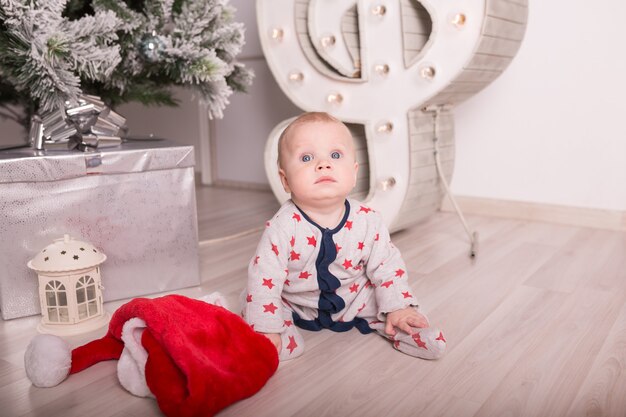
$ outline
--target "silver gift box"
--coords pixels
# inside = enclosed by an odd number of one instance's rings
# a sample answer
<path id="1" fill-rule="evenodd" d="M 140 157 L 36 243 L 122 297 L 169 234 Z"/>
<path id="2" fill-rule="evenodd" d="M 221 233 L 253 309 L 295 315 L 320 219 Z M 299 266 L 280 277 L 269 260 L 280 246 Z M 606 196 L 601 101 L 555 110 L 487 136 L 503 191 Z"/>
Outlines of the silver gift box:
<path id="1" fill-rule="evenodd" d="M 91 243 L 107 255 L 107 261 L 101 266 L 104 300 L 108 301 L 194 286 L 200 283 L 193 147 L 176 145 L 165 141 L 127 142 L 118 147 L 99 150 L 95 152 L 41 151 L 22 149 L 0 152 L 0 310 L 3 320 L 40 313 L 37 275 L 25 265 L 39 251 L 65 234 Z"/>

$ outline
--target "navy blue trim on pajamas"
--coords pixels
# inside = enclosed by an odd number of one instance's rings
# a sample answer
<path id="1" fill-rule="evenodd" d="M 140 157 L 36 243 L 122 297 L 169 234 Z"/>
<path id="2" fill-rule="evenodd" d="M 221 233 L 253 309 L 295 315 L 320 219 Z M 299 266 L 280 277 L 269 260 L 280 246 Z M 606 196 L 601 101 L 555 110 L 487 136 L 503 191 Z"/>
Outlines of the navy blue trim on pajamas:
<path id="1" fill-rule="evenodd" d="M 355 327 L 363 334 L 369 333 L 373 331 L 369 326 L 366 320 L 360 318 L 356 318 L 348 322 L 336 322 L 332 320 L 331 315 L 337 313 L 345 308 L 345 301 L 335 293 L 341 285 L 340 281 L 329 271 L 329 267 L 335 260 L 337 256 L 336 244 L 333 240 L 333 235 L 343 228 L 350 214 L 350 203 L 345 199 L 345 212 L 343 217 L 338 226 L 331 230 L 320 226 L 298 207 L 296 206 L 307 221 L 317 227 L 322 233 L 320 244 L 320 249 L 316 261 L 317 279 L 320 290 L 320 297 L 318 303 L 318 318 L 311 320 L 305 320 L 301 318 L 294 311 L 293 315 L 294 323 L 305 330 L 318 331 L 325 328 L 338 332 L 342 332 L 347 331 Z"/>

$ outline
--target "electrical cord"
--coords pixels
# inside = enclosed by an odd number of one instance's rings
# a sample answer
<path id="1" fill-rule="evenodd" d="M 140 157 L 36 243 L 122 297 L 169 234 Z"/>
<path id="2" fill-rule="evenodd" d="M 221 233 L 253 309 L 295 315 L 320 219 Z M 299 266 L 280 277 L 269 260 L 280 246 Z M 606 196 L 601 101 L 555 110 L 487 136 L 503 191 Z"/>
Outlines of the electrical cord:
<path id="1" fill-rule="evenodd" d="M 440 179 L 443 185 L 446 194 L 453 206 L 470 240 L 470 249 L 469 256 L 473 261 L 476 258 L 478 246 L 478 233 L 471 230 L 466 221 L 459 206 L 450 190 L 449 186 L 444 176 L 440 158 L 439 141 L 439 118 L 441 111 L 445 109 L 446 105 L 438 105 L 436 106 L 428 106 L 422 110 L 426 112 L 433 112 L 434 132 L 433 142 L 434 144 L 434 156 L 436 168 Z"/>

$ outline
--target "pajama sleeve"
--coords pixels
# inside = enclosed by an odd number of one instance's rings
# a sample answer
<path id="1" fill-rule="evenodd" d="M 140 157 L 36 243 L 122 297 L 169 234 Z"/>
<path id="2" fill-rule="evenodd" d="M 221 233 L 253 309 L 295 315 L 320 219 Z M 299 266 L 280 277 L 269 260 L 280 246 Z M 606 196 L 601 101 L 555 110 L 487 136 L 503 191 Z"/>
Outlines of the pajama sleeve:
<path id="1" fill-rule="evenodd" d="M 265 229 L 258 245 L 256 253 L 249 265 L 246 300 L 244 315 L 247 321 L 256 331 L 266 333 L 282 333 L 284 323 L 282 312 L 283 308 L 281 300 L 281 296 L 287 273 L 287 266 L 289 250 L 289 242 L 279 224 L 273 223 Z"/>
<path id="2" fill-rule="evenodd" d="M 409 285 L 405 265 L 400 252 L 391 242 L 389 233 L 380 215 L 377 213 L 372 246 L 366 269 L 366 274 L 374 286 L 375 296 L 378 308 L 379 319 L 383 318 L 385 313 L 396 311 L 411 306 L 417 306 L 417 302 L 413 295 Z"/>

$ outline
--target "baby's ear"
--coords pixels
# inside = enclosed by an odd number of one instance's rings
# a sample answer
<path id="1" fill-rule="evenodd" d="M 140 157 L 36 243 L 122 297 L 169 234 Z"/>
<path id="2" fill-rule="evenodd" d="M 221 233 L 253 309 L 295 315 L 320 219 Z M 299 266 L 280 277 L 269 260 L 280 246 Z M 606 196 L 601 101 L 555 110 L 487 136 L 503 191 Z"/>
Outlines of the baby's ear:
<path id="1" fill-rule="evenodd" d="M 289 186 L 287 178 L 285 173 L 283 169 L 279 169 L 279 176 L 284 189 L 286 193 L 290 193 L 291 192 Z"/>
<path id="2" fill-rule="evenodd" d="M 352 186 L 356 186 L 357 178 L 357 177 L 359 166 L 358 162 L 355 162 L 354 171 L 354 185 Z"/>

